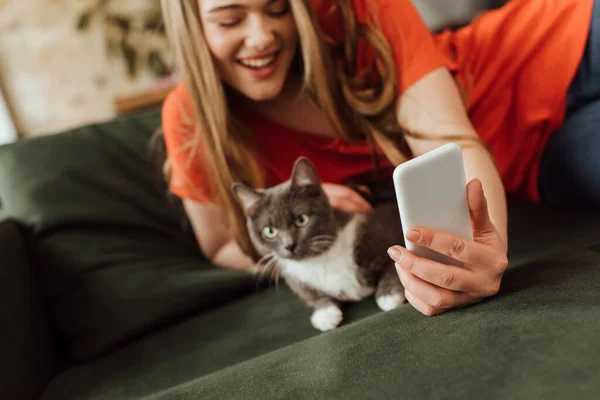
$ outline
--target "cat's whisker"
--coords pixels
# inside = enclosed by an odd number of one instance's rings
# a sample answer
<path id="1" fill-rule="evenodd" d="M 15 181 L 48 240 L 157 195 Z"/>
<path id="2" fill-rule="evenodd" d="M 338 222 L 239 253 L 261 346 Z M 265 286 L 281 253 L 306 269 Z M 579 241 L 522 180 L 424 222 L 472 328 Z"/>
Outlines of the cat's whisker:
<path id="1" fill-rule="evenodd" d="M 269 267 L 268 267 L 271 262 L 275 259 L 276 255 L 273 251 L 264 256 L 256 263 L 259 268 L 260 266 L 260 271 L 259 278 L 263 278 L 266 274 L 268 271 Z"/>
<path id="2" fill-rule="evenodd" d="M 272 257 L 266 265 L 265 271 L 269 273 L 268 274 L 270 279 L 274 280 L 277 286 L 278 282 L 279 281 L 275 281 L 276 280 L 275 275 L 277 274 L 278 276 L 279 272 L 279 268 L 277 262 L 278 261 L 276 257 Z"/>
<path id="3" fill-rule="evenodd" d="M 334 243 L 331 241 L 314 241 L 316 242 L 311 242 L 310 245 L 331 245 Z"/>
<path id="4" fill-rule="evenodd" d="M 309 243 L 325 243 L 332 244 L 335 242 L 332 240 L 320 239 L 318 240 L 312 241 Z"/>
<path id="5" fill-rule="evenodd" d="M 311 238 L 311 242 L 314 241 L 324 239 L 328 240 L 335 241 L 335 237 L 331 235 L 318 235 Z"/>
<path id="6" fill-rule="evenodd" d="M 309 248 L 314 251 L 316 249 L 321 250 L 325 250 L 329 249 L 334 242 L 332 241 L 321 239 L 322 240 L 311 241 L 310 244 Z"/>
<path id="7" fill-rule="evenodd" d="M 280 276 L 281 271 L 279 265 L 279 260 L 276 254 L 274 253 L 273 252 L 274 255 L 272 259 L 271 259 L 269 263 L 271 271 L 271 278 L 275 283 L 276 288 L 280 287 L 279 286 Z"/>
<path id="8" fill-rule="evenodd" d="M 273 279 L 275 282 L 276 287 L 277 289 L 279 288 L 280 276 L 280 269 L 277 267 L 276 266 L 273 270 Z"/>
<path id="9" fill-rule="evenodd" d="M 313 244 L 309 247 L 312 252 L 319 253 L 323 252 L 329 249 L 330 247 L 329 245 L 317 244 Z"/>
<path id="10" fill-rule="evenodd" d="M 327 241 L 334 242 L 335 240 L 335 238 L 329 237 L 315 237 L 317 238 L 313 238 L 309 241 L 313 242 L 318 241 Z"/>
<path id="11" fill-rule="evenodd" d="M 262 257 L 261 259 L 257 261 L 257 265 L 259 265 L 259 266 L 276 256 L 274 252 L 271 252 Z"/>
<path id="12" fill-rule="evenodd" d="M 263 276 L 269 274 L 271 270 L 274 260 L 275 259 L 270 259 L 264 266 Z"/>
<path id="13" fill-rule="evenodd" d="M 335 242 L 331 241 L 315 241 L 317 242 L 312 242 L 309 244 L 314 245 L 331 245 Z"/>

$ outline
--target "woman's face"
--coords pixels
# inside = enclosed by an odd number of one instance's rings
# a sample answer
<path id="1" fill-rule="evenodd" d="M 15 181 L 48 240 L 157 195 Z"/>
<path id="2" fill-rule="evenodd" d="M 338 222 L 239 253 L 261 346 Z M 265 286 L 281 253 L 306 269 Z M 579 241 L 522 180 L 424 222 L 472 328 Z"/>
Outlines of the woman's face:
<path id="1" fill-rule="evenodd" d="M 285 82 L 296 51 L 298 35 L 288 0 L 198 0 L 201 20 L 205 37 L 218 71 L 223 81 L 236 90 L 255 101 L 263 101 L 272 99 L 280 93 Z"/>

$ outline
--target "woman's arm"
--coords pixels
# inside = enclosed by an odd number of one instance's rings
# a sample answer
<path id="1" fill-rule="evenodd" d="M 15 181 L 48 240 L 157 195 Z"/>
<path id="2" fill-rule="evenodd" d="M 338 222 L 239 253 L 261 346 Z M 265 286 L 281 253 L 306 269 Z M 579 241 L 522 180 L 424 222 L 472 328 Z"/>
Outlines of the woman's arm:
<path id="1" fill-rule="evenodd" d="M 442 264 L 416 255 L 400 246 L 395 246 L 389 250 L 389 255 L 395 262 L 400 279 L 404 286 L 406 298 L 413 306 L 424 314 L 430 316 L 475 303 L 498 292 L 503 275 L 507 267 L 507 211 L 503 186 L 491 156 L 481 145 L 463 147 L 466 174 L 469 181 L 466 189 L 473 230 L 473 241 L 449 233 L 437 231 L 424 227 L 416 227 L 407 232 L 406 239 L 411 242 L 449 256 L 463 263 L 461 267 Z M 428 74 L 412 86 L 399 98 L 397 112 L 399 122 L 405 129 L 435 138 L 435 140 L 418 139 L 407 137 L 408 142 L 415 155 L 420 155 L 451 141 L 446 137 L 459 135 L 477 138 L 477 134 L 469 121 L 457 89 L 448 71 L 443 67 Z M 470 140 L 459 144 L 472 144 L 477 142 Z"/>
<path id="2" fill-rule="evenodd" d="M 187 199 L 183 199 L 183 204 L 195 234 L 198 243 L 205 256 L 215 264 L 230 269 L 252 271 L 255 265 L 251 258 L 244 254 L 232 235 L 230 231 L 228 223 L 229 219 L 224 208 L 213 204 L 204 204 Z"/>
<path id="3" fill-rule="evenodd" d="M 423 154 L 449 142 L 444 136 L 454 136 L 458 135 L 477 138 L 478 136 L 469 119 L 458 90 L 450 74 L 446 68 L 439 68 L 428 74 L 411 86 L 399 97 L 397 105 L 397 119 L 401 126 L 410 131 L 429 136 L 435 140 L 418 139 L 407 136 L 408 143 L 415 156 Z M 507 243 L 507 210 L 505 193 L 502 182 L 491 155 L 482 145 L 463 146 L 467 183 L 476 178 L 481 181 L 488 203 L 488 207 L 491 220 L 504 242 Z M 462 145 L 475 143 L 470 141 L 458 143 Z"/>

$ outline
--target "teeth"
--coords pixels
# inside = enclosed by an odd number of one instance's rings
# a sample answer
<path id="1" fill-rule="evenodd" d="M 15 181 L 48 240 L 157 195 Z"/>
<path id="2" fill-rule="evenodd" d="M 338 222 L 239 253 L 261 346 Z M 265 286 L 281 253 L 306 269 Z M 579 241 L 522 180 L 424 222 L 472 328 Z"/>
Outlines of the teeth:
<path id="1" fill-rule="evenodd" d="M 240 63 L 245 66 L 256 69 L 263 68 L 271 64 L 272 64 L 275 59 L 275 55 L 270 57 L 262 59 L 246 60 L 240 60 Z"/>

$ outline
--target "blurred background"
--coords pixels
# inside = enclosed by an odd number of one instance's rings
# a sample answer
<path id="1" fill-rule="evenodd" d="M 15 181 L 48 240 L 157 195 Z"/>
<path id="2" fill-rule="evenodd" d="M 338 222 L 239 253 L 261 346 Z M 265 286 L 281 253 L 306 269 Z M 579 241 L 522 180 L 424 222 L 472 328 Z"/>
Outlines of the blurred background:
<path id="1" fill-rule="evenodd" d="M 161 23 L 160 0 L 0 0 L 0 87 L 5 101 L 0 101 L 0 118 L 5 120 L 9 111 L 17 131 L 24 136 L 52 133 L 87 123 L 106 120 L 123 111 L 141 94 L 155 91 L 170 84 L 169 79 L 173 63 Z M 0 136 L 7 136 L 8 123 L 0 123 Z"/>
<path id="2" fill-rule="evenodd" d="M 18 136 L 34 136 L 54 133 L 81 125 L 108 120 L 118 114 L 141 109 L 159 102 L 177 79 L 173 72 L 173 60 L 161 22 L 160 0 L 0 0 L 0 143 L 12 141 Z M 412 0 L 432 30 L 438 30 L 448 26 L 458 26 L 468 21 L 482 10 L 503 1 L 486 0 Z"/>

